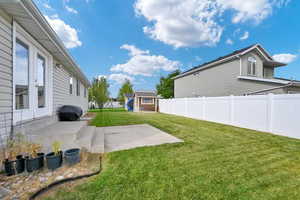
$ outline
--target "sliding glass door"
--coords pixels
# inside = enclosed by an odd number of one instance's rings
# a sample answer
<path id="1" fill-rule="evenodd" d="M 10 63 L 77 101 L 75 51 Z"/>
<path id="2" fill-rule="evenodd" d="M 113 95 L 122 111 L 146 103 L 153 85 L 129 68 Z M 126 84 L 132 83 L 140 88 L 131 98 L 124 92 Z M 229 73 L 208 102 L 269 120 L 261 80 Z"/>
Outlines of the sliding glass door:
<path id="1" fill-rule="evenodd" d="M 32 38 L 19 28 L 19 31 L 15 32 L 14 49 L 14 60 L 13 58 L 14 66 L 13 72 L 14 110 L 14 123 L 38 118 L 52 114 L 52 101 L 52 93 L 50 83 L 52 80 L 51 76 L 52 70 L 52 58 L 50 54 Z"/>
<path id="2" fill-rule="evenodd" d="M 15 109 L 18 110 L 24 110 L 29 109 L 29 94 L 30 96 L 29 89 L 29 47 L 24 43 L 17 39 L 16 44 L 16 56 L 15 63 L 16 61 L 15 67 L 16 65 L 15 76 Z"/>
<path id="3" fill-rule="evenodd" d="M 41 53 L 37 53 L 36 56 L 35 75 L 35 89 L 34 93 L 35 93 L 34 97 L 35 99 L 34 101 L 35 117 L 39 117 L 47 114 L 47 106 L 46 97 L 47 79 L 46 81 L 47 73 L 47 68 L 46 70 L 47 64 L 46 59 Z"/>

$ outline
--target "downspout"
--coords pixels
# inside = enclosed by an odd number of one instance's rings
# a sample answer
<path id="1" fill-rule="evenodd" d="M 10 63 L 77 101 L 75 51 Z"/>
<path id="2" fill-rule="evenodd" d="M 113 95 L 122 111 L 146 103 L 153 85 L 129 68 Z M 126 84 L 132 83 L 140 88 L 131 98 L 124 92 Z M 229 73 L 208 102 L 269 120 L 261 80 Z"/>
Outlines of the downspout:
<path id="1" fill-rule="evenodd" d="M 15 21 L 13 16 L 12 15 L 11 28 L 11 34 L 12 40 L 11 38 L 12 46 L 12 62 L 11 60 L 12 68 L 12 79 L 11 98 L 12 102 L 11 111 L 11 126 L 10 137 L 13 138 L 14 128 L 14 109 L 15 103 L 14 98 L 14 73 L 15 55 L 15 41 L 14 43 L 15 37 Z"/>

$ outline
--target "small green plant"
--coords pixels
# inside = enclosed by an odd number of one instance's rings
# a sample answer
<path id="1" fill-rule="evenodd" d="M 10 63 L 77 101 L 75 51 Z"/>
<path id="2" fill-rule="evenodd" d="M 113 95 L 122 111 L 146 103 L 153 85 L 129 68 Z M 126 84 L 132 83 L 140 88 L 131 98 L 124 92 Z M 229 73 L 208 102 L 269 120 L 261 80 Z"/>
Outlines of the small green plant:
<path id="1" fill-rule="evenodd" d="M 60 142 L 56 141 L 54 143 L 53 141 L 52 148 L 52 149 L 55 155 L 58 155 L 59 154 L 61 145 Z"/>

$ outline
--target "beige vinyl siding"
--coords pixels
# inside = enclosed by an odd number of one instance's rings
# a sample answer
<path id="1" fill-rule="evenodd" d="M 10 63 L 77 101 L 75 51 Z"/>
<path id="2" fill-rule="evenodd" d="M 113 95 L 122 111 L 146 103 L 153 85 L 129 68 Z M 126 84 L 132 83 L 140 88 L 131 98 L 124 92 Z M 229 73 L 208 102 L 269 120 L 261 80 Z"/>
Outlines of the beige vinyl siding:
<path id="1" fill-rule="evenodd" d="M 12 121 L 12 101 L 13 103 L 12 94 L 12 78 L 13 80 L 12 73 L 13 69 L 12 62 L 12 28 L 10 16 L 6 15 L 0 8 L 0 134 L 1 138 L 7 137 L 11 129 Z"/>
<path id="2" fill-rule="evenodd" d="M 55 65 L 54 69 L 53 78 L 53 112 L 56 113 L 59 108 L 64 105 L 73 105 L 78 106 L 82 108 L 84 112 L 86 112 L 88 108 L 88 99 L 84 97 L 84 87 L 82 83 L 80 83 L 80 96 L 77 96 L 76 91 L 76 84 L 77 78 L 72 76 L 63 66 L 61 67 L 56 67 Z M 70 94 L 69 85 L 70 81 L 70 77 L 73 77 L 73 90 L 72 94 Z"/>

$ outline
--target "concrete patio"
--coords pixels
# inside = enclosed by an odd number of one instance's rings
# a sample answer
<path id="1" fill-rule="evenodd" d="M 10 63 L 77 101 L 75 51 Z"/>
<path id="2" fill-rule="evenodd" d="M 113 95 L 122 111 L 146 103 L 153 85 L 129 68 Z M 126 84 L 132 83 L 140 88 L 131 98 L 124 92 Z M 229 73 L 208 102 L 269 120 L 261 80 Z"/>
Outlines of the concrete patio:
<path id="1" fill-rule="evenodd" d="M 97 132 L 105 134 L 105 152 L 110 152 L 129 149 L 146 146 L 152 146 L 164 144 L 169 143 L 174 143 L 183 142 L 183 141 L 154 127 L 147 124 L 140 125 L 120 126 L 109 127 L 97 128 Z"/>
<path id="2" fill-rule="evenodd" d="M 162 131 L 147 124 L 124 126 L 102 127 L 88 126 L 86 121 L 77 121 L 73 122 L 58 122 L 47 127 L 27 134 L 30 141 L 37 143 L 42 144 L 44 152 L 51 152 L 51 146 L 53 142 L 58 141 L 61 143 L 61 149 L 64 150 L 72 148 L 86 148 L 89 152 L 98 153 L 111 152 L 145 146 L 153 146 L 162 144 L 183 142 L 183 141 L 173 136 Z"/>

